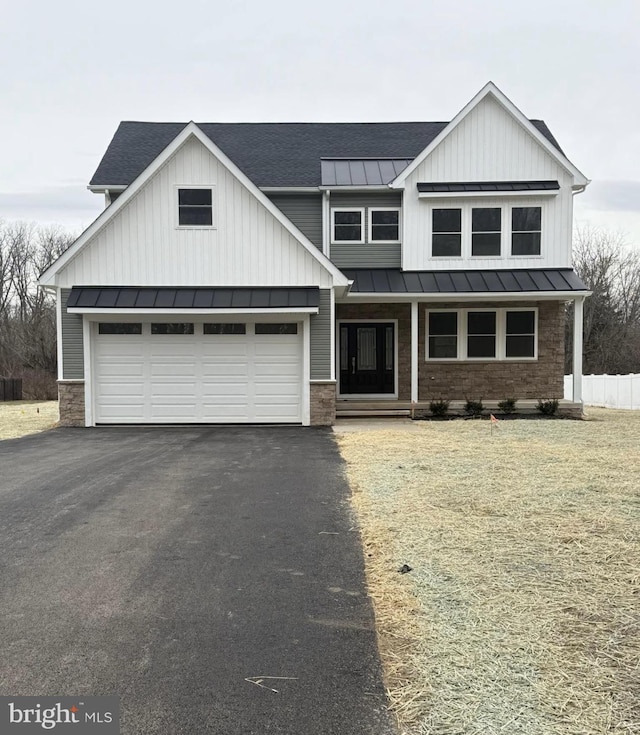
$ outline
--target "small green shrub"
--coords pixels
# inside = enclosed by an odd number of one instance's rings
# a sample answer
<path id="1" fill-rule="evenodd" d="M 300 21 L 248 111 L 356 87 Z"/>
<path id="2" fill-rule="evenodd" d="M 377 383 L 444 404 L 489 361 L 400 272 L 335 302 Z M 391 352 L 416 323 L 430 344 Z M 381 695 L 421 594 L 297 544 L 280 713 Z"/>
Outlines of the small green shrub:
<path id="1" fill-rule="evenodd" d="M 441 399 L 437 400 L 432 400 L 429 405 L 431 413 L 435 416 L 442 417 L 446 415 L 449 409 L 450 401 Z"/>
<path id="2" fill-rule="evenodd" d="M 506 415 L 515 413 L 517 400 L 516 398 L 506 398 L 505 400 L 499 401 L 497 405 L 499 410 Z"/>
<path id="3" fill-rule="evenodd" d="M 548 416 L 552 416 L 556 414 L 558 410 L 559 404 L 558 399 L 549 399 L 545 400 L 539 399 L 536 408 L 541 414 Z"/>
<path id="4" fill-rule="evenodd" d="M 465 405 L 464 409 L 467 414 L 473 417 L 478 417 L 483 413 L 484 407 L 481 399 L 476 401 L 474 400 L 467 399 Z"/>

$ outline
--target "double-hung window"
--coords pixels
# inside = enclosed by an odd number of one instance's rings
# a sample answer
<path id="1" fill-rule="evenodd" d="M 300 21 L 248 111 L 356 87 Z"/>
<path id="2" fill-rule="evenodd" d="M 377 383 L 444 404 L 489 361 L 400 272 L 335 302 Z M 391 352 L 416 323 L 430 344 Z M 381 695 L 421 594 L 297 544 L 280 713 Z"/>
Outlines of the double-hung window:
<path id="1" fill-rule="evenodd" d="M 501 222 L 502 216 L 501 207 L 493 208 L 472 208 L 472 241 L 471 252 L 472 256 L 499 256 L 501 251 Z"/>
<path id="2" fill-rule="evenodd" d="M 181 227 L 213 227 L 213 190 L 211 187 L 203 188 L 178 188 L 178 225 Z"/>
<path id="3" fill-rule="evenodd" d="M 511 213 L 512 218 L 511 229 L 511 252 L 514 256 L 540 255 L 541 251 L 541 207 L 513 207 Z"/>
<path id="4" fill-rule="evenodd" d="M 364 209 L 360 208 L 348 209 L 332 209 L 332 242 L 337 243 L 364 243 Z"/>
<path id="5" fill-rule="evenodd" d="M 376 208 L 370 208 L 368 212 L 369 216 L 369 242 L 381 242 L 394 243 L 399 242 L 400 238 L 399 230 L 400 224 L 399 220 L 400 214 L 399 208 L 390 209 Z"/>
<path id="6" fill-rule="evenodd" d="M 462 210 L 459 208 L 439 208 L 432 211 L 432 255 L 435 257 L 460 257 L 462 253 Z"/>
<path id="7" fill-rule="evenodd" d="M 467 309 L 448 309 L 428 310 L 426 314 L 426 336 L 425 343 L 427 360 L 457 360 L 480 361 L 503 360 L 531 360 L 537 358 L 537 310 L 533 308 L 506 308 L 492 309 L 471 308 Z"/>

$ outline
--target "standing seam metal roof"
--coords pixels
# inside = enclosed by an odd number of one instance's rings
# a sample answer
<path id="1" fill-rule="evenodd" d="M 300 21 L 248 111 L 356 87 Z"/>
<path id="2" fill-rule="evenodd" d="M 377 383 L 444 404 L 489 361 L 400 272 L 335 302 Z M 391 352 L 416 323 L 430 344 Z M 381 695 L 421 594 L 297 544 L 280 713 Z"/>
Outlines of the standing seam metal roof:
<path id="1" fill-rule="evenodd" d="M 487 270 L 425 271 L 402 271 L 398 269 L 343 269 L 343 273 L 353 282 L 351 293 L 399 294 L 418 293 L 430 294 L 457 293 L 497 294 L 525 292 L 588 291 L 587 287 L 572 269 L 533 269 Z"/>

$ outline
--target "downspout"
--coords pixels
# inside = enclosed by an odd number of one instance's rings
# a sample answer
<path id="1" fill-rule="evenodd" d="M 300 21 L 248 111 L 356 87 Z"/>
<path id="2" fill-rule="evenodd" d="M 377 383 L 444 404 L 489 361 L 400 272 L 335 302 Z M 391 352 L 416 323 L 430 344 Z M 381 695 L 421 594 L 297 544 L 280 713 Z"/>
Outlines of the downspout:
<path id="1" fill-rule="evenodd" d="M 331 227 L 330 216 L 330 190 L 326 189 L 322 200 L 323 218 L 323 252 L 326 257 L 330 258 L 330 231 Z"/>

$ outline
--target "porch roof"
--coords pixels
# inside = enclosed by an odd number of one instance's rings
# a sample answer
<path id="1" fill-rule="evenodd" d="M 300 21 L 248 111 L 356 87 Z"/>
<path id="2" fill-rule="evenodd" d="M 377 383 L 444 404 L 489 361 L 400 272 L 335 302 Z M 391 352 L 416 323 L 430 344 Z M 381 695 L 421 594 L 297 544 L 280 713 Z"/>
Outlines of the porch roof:
<path id="1" fill-rule="evenodd" d="M 503 294 L 524 293 L 583 292 L 588 293 L 588 288 L 571 268 L 564 269 L 543 269 L 416 271 L 403 271 L 399 269 L 342 269 L 344 273 L 353 283 L 350 292 L 362 294 L 485 294 L 490 293 Z"/>

